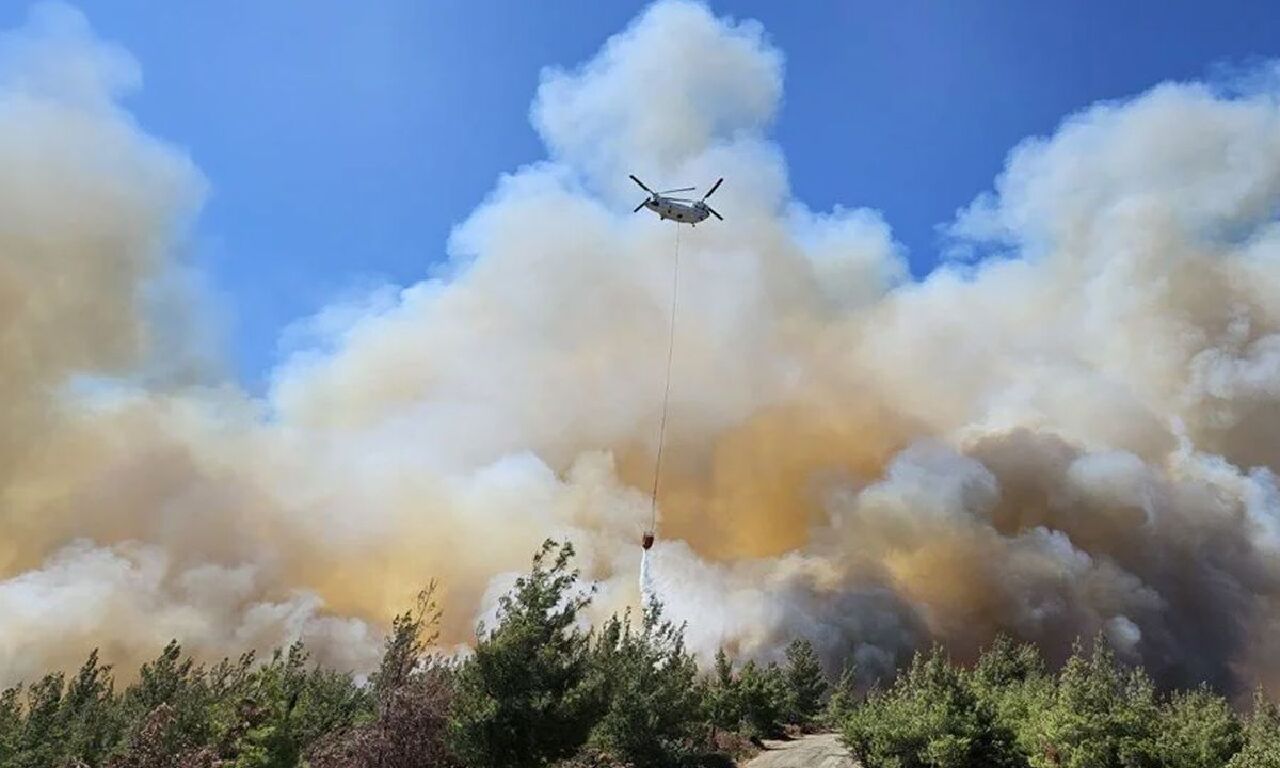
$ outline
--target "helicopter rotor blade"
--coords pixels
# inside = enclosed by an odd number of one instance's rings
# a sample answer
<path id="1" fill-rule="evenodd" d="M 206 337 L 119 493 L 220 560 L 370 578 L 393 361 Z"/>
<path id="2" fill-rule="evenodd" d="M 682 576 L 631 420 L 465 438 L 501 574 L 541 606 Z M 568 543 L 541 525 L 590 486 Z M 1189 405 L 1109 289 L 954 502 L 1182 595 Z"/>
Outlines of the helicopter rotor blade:
<path id="1" fill-rule="evenodd" d="M 722 221 L 724 220 L 722 216 L 716 211 L 709 206 L 706 206 L 706 210 L 713 215 L 718 219 Z"/>
<path id="2" fill-rule="evenodd" d="M 715 193 L 723 181 L 723 178 L 720 178 L 701 199 L 704 201 L 711 196 L 711 195 Z"/>
<path id="3" fill-rule="evenodd" d="M 695 187 L 687 187 L 685 188 L 673 189 L 661 191 L 656 194 L 662 195 L 666 195 L 672 193 L 692 191 L 696 189 Z"/>
<path id="4" fill-rule="evenodd" d="M 637 212 L 643 208 L 650 201 L 647 199 L 643 201 L 633 209 L 633 213 Z"/>
<path id="5" fill-rule="evenodd" d="M 630 178 L 645 191 L 651 194 L 658 194 L 649 188 L 634 175 L 629 175 Z"/>

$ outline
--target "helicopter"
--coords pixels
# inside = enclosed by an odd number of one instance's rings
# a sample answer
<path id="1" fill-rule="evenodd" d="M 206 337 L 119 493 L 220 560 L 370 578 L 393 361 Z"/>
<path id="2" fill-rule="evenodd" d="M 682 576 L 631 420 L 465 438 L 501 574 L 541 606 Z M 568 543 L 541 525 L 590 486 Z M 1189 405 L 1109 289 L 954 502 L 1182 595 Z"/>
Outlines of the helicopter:
<path id="1" fill-rule="evenodd" d="M 647 208 L 658 214 L 661 220 L 672 220 L 678 223 L 686 223 L 692 226 L 707 219 L 708 215 L 713 215 L 723 222 L 723 217 L 704 202 L 721 186 L 723 178 L 718 180 L 697 202 L 687 198 L 671 197 L 671 193 L 688 192 L 697 188 L 691 187 L 656 192 L 647 187 L 643 182 L 634 175 L 628 175 L 634 182 L 651 195 L 636 207 L 633 212 L 637 212 L 642 208 Z"/>

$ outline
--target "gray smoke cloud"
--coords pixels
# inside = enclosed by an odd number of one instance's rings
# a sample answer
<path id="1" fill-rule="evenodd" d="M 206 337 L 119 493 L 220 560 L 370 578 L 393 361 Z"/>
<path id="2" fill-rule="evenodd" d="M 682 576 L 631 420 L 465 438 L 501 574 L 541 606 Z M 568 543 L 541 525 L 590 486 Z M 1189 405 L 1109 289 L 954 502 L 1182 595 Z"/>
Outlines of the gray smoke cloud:
<path id="1" fill-rule="evenodd" d="M 952 255 L 926 279 L 911 282 L 887 222 L 866 207 L 813 211 L 791 196 L 783 154 L 767 135 L 782 96 L 783 58 L 756 23 L 722 18 L 694 2 L 655 3 L 579 68 L 545 70 L 530 114 L 549 158 L 510 173 L 453 233 L 437 275 L 410 286 L 386 286 L 299 322 L 262 398 L 208 372 L 208 334 L 194 317 L 172 322 L 184 265 L 176 257 L 207 182 L 186 156 L 142 131 L 118 104 L 140 71 L 128 54 L 95 38 L 77 11 L 46 5 L 0 43 L 0 164 L 17 170 L 0 178 L 0 494 L 0 616 L 0 682 L 75 663 L 93 645 L 127 666 L 175 636 L 205 657 L 304 638 L 327 663 L 368 669 L 387 621 L 433 575 L 444 583 L 445 644 L 463 644 L 544 537 L 573 539 L 603 613 L 640 601 L 637 572 L 662 394 L 674 229 L 629 211 L 638 199 L 627 172 L 658 183 L 727 181 L 715 199 L 729 220 L 685 230 L 670 422 L 650 583 L 697 650 L 773 659 L 795 634 L 810 637 L 832 664 L 853 657 L 868 677 L 886 674 L 912 650 L 938 638 L 964 659 L 999 631 L 1035 642 L 1060 660 L 1074 637 L 1099 632 L 1166 682 L 1280 688 L 1280 489 L 1280 221 L 1280 92 L 1266 76 L 1232 89 L 1175 82 L 1068 117 L 1054 133 L 1016 146 L 994 188 L 960 211 L 949 229 Z"/>

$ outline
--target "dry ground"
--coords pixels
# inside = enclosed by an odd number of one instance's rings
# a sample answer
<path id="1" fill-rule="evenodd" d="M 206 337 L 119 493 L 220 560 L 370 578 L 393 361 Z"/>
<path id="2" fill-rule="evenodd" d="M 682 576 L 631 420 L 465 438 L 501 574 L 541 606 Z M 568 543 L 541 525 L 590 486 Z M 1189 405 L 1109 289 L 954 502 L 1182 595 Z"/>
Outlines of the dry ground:
<path id="1" fill-rule="evenodd" d="M 814 734 L 788 741 L 765 741 L 766 749 L 745 764 L 745 768 L 854 768 L 856 764 L 841 744 L 837 734 Z"/>

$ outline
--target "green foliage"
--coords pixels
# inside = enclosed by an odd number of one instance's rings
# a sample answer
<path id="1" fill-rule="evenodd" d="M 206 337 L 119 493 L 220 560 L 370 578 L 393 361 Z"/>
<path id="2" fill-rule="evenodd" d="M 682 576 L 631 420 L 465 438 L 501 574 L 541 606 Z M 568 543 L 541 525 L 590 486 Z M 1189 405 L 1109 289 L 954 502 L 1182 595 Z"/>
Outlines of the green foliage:
<path id="1" fill-rule="evenodd" d="M 737 686 L 731 662 L 723 648 L 717 650 L 713 675 L 703 688 L 704 712 L 710 725 L 720 730 L 729 731 L 737 728 L 741 720 L 741 707 L 738 700 Z"/>
<path id="2" fill-rule="evenodd" d="M 1037 727 L 1053 702 L 1055 680 L 1047 671 L 1038 650 L 1032 644 L 1016 644 L 1008 636 L 1000 635 L 980 657 L 973 670 L 970 680 L 975 695 L 990 707 L 1000 728 L 1013 734 L 1020 752 L 1025 756 L 1041 753 L 1041 736 Z"/>
<path id="3" fill-rule="evenodd" d="M 366 683 L 314 664 L 301 644 L 275 650 L 264 661 L 251 653 L 209 666 L 198 664 L 174 641 L 138 670 L 136 681 L 118 692 L 112 670 L 93 652 L 74 674 L 58 672 L 0 692 L 0 768 L 485 768 L 489 766 L 587 768 L 727 765 L 752 753 L 752 740 L 781 734 L 784 725 L 833 726 L 866 768 L 1280 768 L 1280 709 L 1258 692 L 1251 715 L 1241 718 L 1222 697 L 1205 688 L 1159 694 L 1144 672 L 1120 664 L 1100 636 L 1088 647 L 1080 643 L 1057 674 L 1050 672 L 1035 647 L 999 637 L 969 669 L 952 664 L 940 647 L 917 655 L 887 688 L 858 697 L 851 667 L 830 690 L 812 646 L 802 639 L 788 646 L 785 666 L 747 661 L 737 669 L 722 649 L 708 674 L 700 674 L 679 627 L 663 619 L 661 605 L 651 604 L 636 623 L 629 611 L 585 631 L 581 614 L 592 598 L 571 566 L 573 547 L 548 541 L 533 558 L 532 567 L 501 600 L 493 629 L 478 628 L 476 652 L 459 666 L 431 653 L 440 616 L 432 585 L 421 593 L 415 608 L 394 618 L 379 666 Z"/>
<path id="4" fill-rule="evenodd" d="M 1062 766 L 1066 768 L 1132 768 L 1157 764 L 1154 737 L 1160 714 L 1153 684 L 1141 670 L 1126 671 L 1119 666 L 1105 640 L 1100 635 L 1087 655 L 1079 642 L 1059 675 L 1052 702 L 1040 715 L 1036 727 L 1040 747 L 1039 754 L 1032 755 L 1032 764 L 1038 766 Z"/>
<path id="5" fill-rule="evenodd" d="M 991 702 L 980 696 L 972 675 L 953 666 L 939 646 L 929 654 L 916 654 L 909 667 L 888 690 L 874 692 L 846 718 L 842 732 L 843 738 L 850 751 L 868 768 L 950 768 L 1022 766 L 1027 762 L 1017 753 L 1012 732 L 998 720 Z"/>
<path id="6" fill-rule="evenodd" d="M 717 653 L 714 672 L 703 688 L 703 710 L 708 724 L 714 729 L 739 732 L 752 740 L 780 735 L 790 707 L 786 675 L 776 664 L 761 666 L 750 659 L 736 675 L 726 654 L 722 649 Z"/>
<path id="7" fill-rule="evenodd" d="M 638 768 L 674 765 L 687 758 L 699 733 L 701 698 L 697 683 L 698 670 L 695 659 L 685 649 L 682 628 L 661 620 L 661 606 L 653 602 L 646 610 L 640 628 L 632 627 L 629 613 L 611 618 L 598 630 L 591 657 L 591 690 L 601 703 L 602 714 L 592 729 L 588 743 L 595 749 Z"/>
<path id="8" fill-rule="evenodd" d="M 743 667 L 736 682 L 736 697 L 739 705 L 741 727 L 750 737 L 761 738 L 781 735 L 788 705 L 786 682 L 781 668 L 772 663 L 766 666 L 761 666 L 751 659 Z"/>
<path id="9" fill-rule="evenodd" d="M 122 734 L 124 723 L 113 696 L 114 686 L 109 666 L 100 665 L 97 648 L 95 649 L 68 685 L 61 704 L 61 725 L 65 740 L 63 747 L 65 759 L 77 759 L 90 765 L 100 763 Z"/>
<path id="10" fill-rule="evenodd" d="M 0 768 L 79 766 L 122 768 L 182 768 L 215 764 L 227 768 L 269 768 L 298 765 L 303 748 L 321 735 L 358 717 L 359 711 L 367 707 L 351 676 L 305 666 L 307 657 L 300 644 L 278 651 L 263 665 L 248 653 L 237 661 L 224 660 L 209 670 L 182 655 L 180 646 L 173 641 L 154 660 L 143 665 L 134 684 L 116 694 L 110 668 L 100 664 L 96 650 L 69 681 L 60 674 L 50 674 L 26 688 L 24 703 L 20 687 L 0 692 Z"/>
<path id="11" fill-rule="evenodd" d="M 314 725 L 316 736 L 308 753 L 309 768 L 408 768 L 427 765 L 437 768 L 453 764 L 453 757 L 447 742 L 449 712 L 453 699 L 453 668 L 428 651 L 436 636 L 440 613 L 434 599 L 435 582 L 419 593 L 415 609 L 396 616 L 385 643 L 383 656 L 369 688 L 352 697 L 337 688 L 316 688 L 314 713 L 302 721 Z M 371 700 L 376 705 L 371 718 L 362 705 Z"/>
<path id="12" fill-rule="evenodd" d="M 570 568 L 573 546 L 547 541 L 535 556 L 530 573 L 518 579 L 512 591 L 500 599 L 496 626 L 487 634 L 481 626 L 473 656 L 467 660 L 458 673 L 451 729 L 454 749 L 463 762 L 476 768 L 540 766 L 571 755 L 585 742 L 593 724 L 597 701 L 588 683 L 590 639 L 578 626 L 579 614 L 591 599 L 577 588 L 578 572 Z"/>
<path id="13" fill-rule="evenodd" d="M 1280 710 L 1260 692 L 1255 693 L 1253 710 L 1244 727 L 1244 747 L 1228 762 L 1228 768 L 1280 768 Z"/>
<path id="14" fill-rule="evenodd" d="M 170 641 L 155 660 L 143 664 L 139 672 L 138 680 L 125 691 L 121 705 L 125 719 L 133 724 L 126 736 L 135 742 L 142 737 L 142 729 L 149 728 L 146 735 L 149 740 L 164 742 L 156 749 L 172 754 L 196 749 L 213 741 L 219 730 L 229 725 L 235 703 L 231 698 L 231 688 L 215 691 L 203 667 L 198 667 L 190 657 L 183 658 L 179 642 Z M 253 661 L 253 655 L 245 655 L 236 667 L 224 661 L 223 669 L 239 673 L 238 683 L 249 676 Z M 148 720 L 149 715 L 162 706 L 166 708 L 162 724 L 159 719 Z"/>
<path id="15" fill-rule="evenodd" d="M 7 765 L 11 764 L 19 748 L 19 741 L 24 725 L 24 716 L 19 698 L 21 694 L 21 687 L 11 687 L 0 691 L 0 765 Z"/>
<path id="16" fill-rule="evenodd" d="M 64 757 L 62 746 L 66 738 L 65 725 L 60 716 L 64 683 L 63 673 L 48 674 L 27 689 L 26 719 L 19 733 L 16 751 L 12 763 L 15 768 L 36 768 L 40 766 L 54 765 Z"/>
<path id="17" fill-rule="evenodd" d="M 1243 729 L 1239 720 L 1225 700 L 1202 687 L 1191 692 L 1175 692 L 1163 707 L 1155 743 L 1156 763 L 1166 768 L 1221 768 L 1240 750 L 1244 742 Z"/>
<path id="18" fill-rule="evenodd" d="M 967 670 L 951 665 L 938 648 L 926 657 L 918 655 L 888 690 L 870 694 L 866 700 L 847 709 L 840 703 L 843 738 L 866 768 L 944 766 L 1028 766 L 1052 768 L 1280 768 L 1280 713 L 1259 693 L 1253 714 L 1243 725 L 1225 699 L 1204 688 L 1158 696 L 1151 681 L 1141 669 L 1129 669 L 1119 664 L 1101 636 L 1095 639 L 1090 650 L 1077 641 L 1072 655 L 1056 676 L 1048 673 L 1036 648 L 1001 637 Z"/>
<path id="19" fill-rule="evenodd" d="M 786 718 L 788 722 L 806 727 L 813 724 L 823 709 L 823 699 L 829 687 L 819 660 L 809 640 L 799 637 L 789 645 L 786 651 L 787 664 L 784 672 L 786 691 Z"/>
<path id="20" fill-rule="evenodd" d="M 844 667 L 838 680 L 831 690 L 823 715 L 823 723 L 829 728 L 838 730 L 848 715 L 852 713 L 858 702 L 856 686 L 856 667 L 850 663 Z"/>

